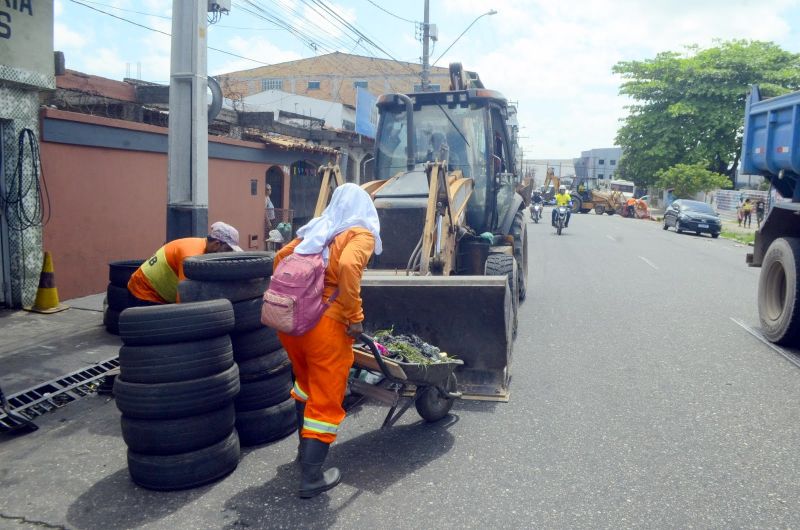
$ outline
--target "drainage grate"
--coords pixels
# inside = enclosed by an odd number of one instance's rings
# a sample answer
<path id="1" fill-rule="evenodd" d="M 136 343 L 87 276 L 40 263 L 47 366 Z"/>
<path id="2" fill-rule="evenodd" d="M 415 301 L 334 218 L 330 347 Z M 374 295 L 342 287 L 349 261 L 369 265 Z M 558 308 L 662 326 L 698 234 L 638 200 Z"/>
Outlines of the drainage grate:
<path id="1" fill-rule="evenodd" d="M 30 420 L 46 413 L 62 407 L 69 403 L 96 391 L 101 379 L 110 371 L 119 367 L 119 359 L 115 357 L 102 362 L 39 385 L 33 388 L 8 396 L 8 402 L 11 412 L 21 415 Z M 0 432 L 8 431 L 19 423 L 0 411 Z"/>

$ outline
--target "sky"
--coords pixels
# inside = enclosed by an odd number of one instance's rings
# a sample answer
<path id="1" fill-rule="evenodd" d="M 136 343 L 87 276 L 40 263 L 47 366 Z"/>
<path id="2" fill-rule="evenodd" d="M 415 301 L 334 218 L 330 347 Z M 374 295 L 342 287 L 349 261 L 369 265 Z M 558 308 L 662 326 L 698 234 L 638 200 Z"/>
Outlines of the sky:
<path id="1" fill-rule="evenodd" d="M 611 72 L 617 62 L 652 58 L 661 51 L 682 51 L 686 45 L 711 46 L 717 40 L 746 39 L 774 41 L 791 52 L 800 52 L 800 0 L 430 0 L 430 22 L 438 27 L 438 38 L 430 57 L 440 66 L 459 60 L 466 69 L 478 72 L 484 84 L 518 103 L 521 144 L 526 159 L 572 158 L 591 148 L 611 147 L 630 100 L 618 95 L 621 79 Z M 424 0 L 389 1 L 376 0 L 233 0 L 231 12 L 208 30 L 208 53 L 208 73 L 214 75 L 338 51 L 418 63 L 423 52 L 414 22 L 423 20 Z M 154 82 L 169 83 L 170 39 L 172 2 L 168 0 L 55 0 L 54 49 L 65 52 L 67 68 L 114 79 L 135 77 Z M 300 29 L 300 37 L 248 12 L 255 5 Z M 326 4 L 366 38 L 362 39 L 342 24 L 334 24 L 320 15 L 320 4 Z M 149 29 L 136 26 L 108 14 L 130 20 Z M 460 39 L 456 38 L 474 21 L 473 25 Z M 494 9 L 495 15 L 480 16 Z"/>

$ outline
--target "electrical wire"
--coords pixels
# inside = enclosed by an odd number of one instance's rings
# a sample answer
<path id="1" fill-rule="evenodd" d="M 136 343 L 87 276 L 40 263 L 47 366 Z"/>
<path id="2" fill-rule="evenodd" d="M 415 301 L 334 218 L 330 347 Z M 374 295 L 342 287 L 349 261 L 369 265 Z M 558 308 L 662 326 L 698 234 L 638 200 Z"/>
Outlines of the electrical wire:
<path id="1" fill-rule="evenodd" d="M 15 171 L 8 190 L 5 195 L 1 197 L 3 209 L 6 213 L 9 229 L 21 232 L 31 228 L 44 226 L 49 222 L 51 213 L 50 200 L 43 172 L 41 170 L 41 161 L 39 149 L 39 143 L 34 132 L 30 129 L 24 127 L 18 135 L 18 150 Z M 26 144 L 30 151 L 29 174 L 25 170 L 25 152 Z M 15 215 L 11 215 L 11 209 L 15 210 Z M 45 210 L 44 206 L 45 199 L 47 206 Z"/>
<path id="2" fill-rule="evenodd" d="M 402 21 L 414 24 L 419 24 L 419 22 L 404 18 L 389 11 L 378 4 L 372 0 L 366 0 L 371 4 L 382 11 L 389 15 Z"/>

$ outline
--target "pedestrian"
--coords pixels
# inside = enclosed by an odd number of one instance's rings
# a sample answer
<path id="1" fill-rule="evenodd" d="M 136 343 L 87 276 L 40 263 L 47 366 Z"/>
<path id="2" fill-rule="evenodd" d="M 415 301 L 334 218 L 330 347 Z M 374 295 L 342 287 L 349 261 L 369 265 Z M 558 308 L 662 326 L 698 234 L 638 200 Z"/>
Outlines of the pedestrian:
<path id="1" fill-rule="evenodd" d="M 742 225 L 746 227 L 751 227 L 751 217 L 753 206 L 750 198 L 747 198 L 742 206 L 743 219 L 742 220 Z"/>
<path id="2" fill-rule="evenodd" d="M 765 214 L 765 206 L 763 200 L 759 200 L 756 204 L 756 210 L 757 226 L 759 229 Z"/>
<path id="3" fill-rule="evenodd" d="M 265 234 L 269 234 L 269 233 L 275 226 L 275 208 L 272 202 L 270 197 L 272 189 L 270 184 L 268 182 L 265 187 L 265 191 L 266 199 L 265 198 L 266 227 Z"/>
<path id="4" fill-rule="evenodd" d="M 223 222 L 217 222 L 212 225 L 207 237 L 193 237 L 174 240 L 164 245 L 135 271 L 128 283 L 128 291 L 140 301 L 155 304 L 175 303 L 179 301 L 177 289 L 179 281 L 186 280 L 183 268 L 183 261 L 188 257 L 204 254 L 235 251 L 240 252 L 238 231 L 234 227 Z"/>
<path id="5" fill-rule="evenodd" d="M 329 204 L 320 217 L 315 218 L 297 231 L 298 237 L 278 252 L 274 261 L 275 267 L 291 253 L 314 254 L 322 252 L 327 264 L 325 273 L 323 297 L 330 305 L 318 323 L 306 334 L 295 336 L 279 333 L 279 337 L 292 363 L 295 381 L 291 394 L 295 400 L 300 442 L 297 455 L 302 469 L 299 491 L 300 498 L 309 498 L 335 487 L 341 480 L 340 471 L 334 467 L 322 473 L 322 467 L 345 414 L 342 404 L 345 393 L 348 375 L 354 359 L 352 348 L 354 341 L 363 331 L 364 316 L 361 303 L 360 284 L 363 271 L 372 254 L 380 254 L 382 250 L 379 221 L 376 210 L 369 195 L 356 184 L 348 183 L 336 188 Z"/>

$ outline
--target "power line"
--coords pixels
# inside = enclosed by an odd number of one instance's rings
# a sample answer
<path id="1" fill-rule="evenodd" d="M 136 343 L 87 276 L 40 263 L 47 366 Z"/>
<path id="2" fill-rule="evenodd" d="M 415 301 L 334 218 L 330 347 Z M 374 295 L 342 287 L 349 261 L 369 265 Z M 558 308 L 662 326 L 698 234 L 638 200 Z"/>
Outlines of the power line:
<path id="1" fill-rule="evenodd" d="M 372 0 L 366 0 L 371 4 L 382 11 L 393 17 L 406 22 L 414 24 L 418 24 L 419 22 L 404 18 L 389 11 L 376 3 Z"/>
<path id="2" fill-rule="evenodd" d="M 145 25 L 136 22 L 96 8 L 77 0 L 68 0 L 74 3 L 111 17 L 120 20 L 147 30 L 155 32 L 171 37 L 171 34 Z M 268 63 L 240 55 L 224 50 L 209 46 L 208 49 L 238 58 L 247 60 L 270 67 L 270 63 Z"/>

